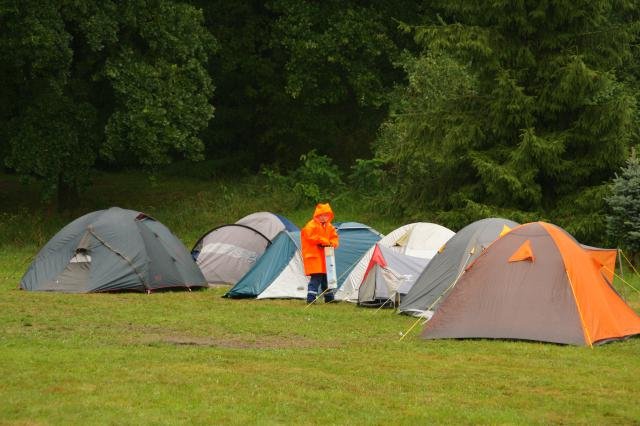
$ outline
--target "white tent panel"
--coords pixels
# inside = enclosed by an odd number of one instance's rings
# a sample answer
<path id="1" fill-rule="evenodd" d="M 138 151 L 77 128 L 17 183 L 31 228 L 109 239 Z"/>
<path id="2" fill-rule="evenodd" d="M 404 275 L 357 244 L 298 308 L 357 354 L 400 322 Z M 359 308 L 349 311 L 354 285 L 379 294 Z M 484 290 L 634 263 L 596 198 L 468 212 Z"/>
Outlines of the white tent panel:
<path id="1" fill-rule="evenodd" d="M 406 255 L 428 259 L 433 258 L 438 251 L 455 233 L 449 229 L 440 225 L 429 223 L 417 223 L 412 229 L 404 253 Z"/>
<path id="2" fill-rule="evenodd" d="M 355 266 L 341 287 L 336 291 L 335 298 L 337 300 L 347 301 L 357 303 L 358 299 L 358 288 L 363 279 L 368 265 L 370 261 L 375 248 L 375 246 L 369 249 Z M 402 238 L 406 235 L 415 224 L 407 224 L 398 228 L 382 238 L 378 243 L 386 247 L 392 247 Z"/>
<path id="3" fill-rule="evenodd" d="M 306 299 L 309 277 L 305 276 L 301 254 L 297 251 L 285 268 L 272 283 L 261 293 L 257 297 L 257 299 L 276 298 L 291 298 Z"/>

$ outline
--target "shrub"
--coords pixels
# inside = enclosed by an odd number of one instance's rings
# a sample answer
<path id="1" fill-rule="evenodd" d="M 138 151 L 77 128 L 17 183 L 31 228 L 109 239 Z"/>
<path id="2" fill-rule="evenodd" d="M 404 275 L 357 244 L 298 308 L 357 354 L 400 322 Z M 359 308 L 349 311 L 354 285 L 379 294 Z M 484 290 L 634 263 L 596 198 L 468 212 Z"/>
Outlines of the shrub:
<path id="1" fill-rule="evenodd" d="M 383 168 L 385 161 L 375 158 L 373 159 L 356 159 L 355 164 L 351 166 L 351 173 L 349 176 L 349 182 L 352 188 L 362 194 L 377 194 L 384 189 L 386 182 L 385 180 L 386 174 Z"/>
<path id="2" fill-rule="evenodd" d="M 341 172 L 330 157 L 323 155 L 318 155 L 316 151 L 312 149 L 309 153 L 301 155 L 299 167 L 286 176 L 282 175 L 278 169 L 268 168 L 263 168 L 261 172 L 267 179 L 267 188 L 271 190 L 284 187 L 289 188 L 296 197 L 298 206 L 305 203 L 316 203 L 330 199 L 344 189 L 344 185 Z"/>

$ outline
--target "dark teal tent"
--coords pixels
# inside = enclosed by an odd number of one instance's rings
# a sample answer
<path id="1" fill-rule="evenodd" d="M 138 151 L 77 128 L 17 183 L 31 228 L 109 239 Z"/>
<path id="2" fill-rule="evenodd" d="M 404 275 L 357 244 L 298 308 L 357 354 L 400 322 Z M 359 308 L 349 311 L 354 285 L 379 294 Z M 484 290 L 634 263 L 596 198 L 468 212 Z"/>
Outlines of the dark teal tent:
<path id="1" fill-rule="evenodd" d="M 41 250 L 19 283 L 22 289 L 34 291 L 54 291 L 80 293 L 131 290 L 148 292 L 164 288 L 206 286 L 204 277 L 183 244 L 161 223 L 143 213 L 115 208 L 93 212 L 74 220 L 55 235 Z"/>
<path id="2" fill-rule="evenodd" d="M 294 232 L 282 231 L 276 238 L 256 264 L 225 296 L 233 298 L 251 297 L 260 298 L 306 298 L 308 278 L 304 273 L 300 247 L 300 232 Z M 353 222 L 335 223 L 340 240 L 339 248 L 335 251 L 338 280 L 338 287 L 342 284 L 364 253 L 382 237 L 379 233 L 366 225 Z"/>

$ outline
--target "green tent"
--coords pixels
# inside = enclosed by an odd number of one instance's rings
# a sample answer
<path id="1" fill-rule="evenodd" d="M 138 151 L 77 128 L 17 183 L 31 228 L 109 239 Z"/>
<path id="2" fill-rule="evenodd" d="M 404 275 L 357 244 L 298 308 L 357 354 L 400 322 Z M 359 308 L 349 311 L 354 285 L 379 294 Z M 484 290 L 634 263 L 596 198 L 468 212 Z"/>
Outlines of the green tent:
<path id="1" fill-rule="evenodd" d="M 185 288 L 205 286 L 206 281 L 184 245 L 163 224 L 142 213 L 115 207 L 107 210 L 92 212 L 73 221 L 56 234 L 41 250 L 19 283 L 22 289 L 34 291 L 53 291 L 79 293 L 131 290 L 148 292 L 164 288 Z"/>

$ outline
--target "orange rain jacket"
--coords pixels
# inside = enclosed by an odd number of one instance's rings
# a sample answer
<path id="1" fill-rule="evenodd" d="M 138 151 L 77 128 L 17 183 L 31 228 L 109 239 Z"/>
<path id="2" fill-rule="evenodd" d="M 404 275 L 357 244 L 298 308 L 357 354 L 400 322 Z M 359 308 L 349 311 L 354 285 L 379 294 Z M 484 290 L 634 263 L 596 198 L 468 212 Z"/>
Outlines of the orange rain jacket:
<path id="1" fill-rule="evenodd" d="M 328 203 L 321 203 L 316 206 L 313 218 L 305 225 L 301 231 L 301 237 L 302 251 L 305 274 L 309 275 L 317 273 L 326 273 L 326 268 L 324 250 L 324 246 L 332 246 L 337 249 L 339 242 L 338 235 L 334 227 L 330 222 L 334 217 L 333 211 Z M 318 216 L 324 213 L 329 213 L 329 220 L 324 225 L 319 221 Z"/>

